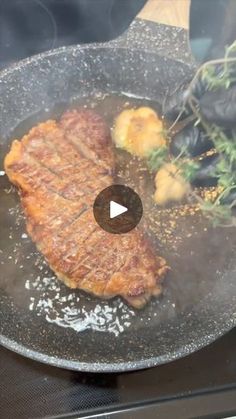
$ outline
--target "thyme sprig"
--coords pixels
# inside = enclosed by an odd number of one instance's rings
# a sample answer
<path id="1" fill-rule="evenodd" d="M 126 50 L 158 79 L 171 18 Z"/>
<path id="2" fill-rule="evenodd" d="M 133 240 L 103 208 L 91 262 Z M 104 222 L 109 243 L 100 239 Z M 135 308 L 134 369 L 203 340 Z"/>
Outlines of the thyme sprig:
<path id="1" fill-rule="evenodd" d="M 168 157 L 168 148 L 167 146 L 163 146 L 155 149 L 151 152 L 148 158 L 148 166 L 151 171 L 158 171 L 163 164 L 163 162 L 167 161 Z"/>
<path id="2" fill-rule="evenodd" d="M 236 82 L 236 77 L 235 70 L 231 64 L 230 58 L 236 51 L 236 40 L 232 45 L 227 48 L 225 53 L 224 62 L 222 63 L 219 62 L 218 67 L 221 63 L 221 68 L 217 67 L 216 63 L 210 64 L 210 63 L 202 68 L 201 78 L 203 82 L 205 82 L 208 90 L 215 90 L 219 88 L 223 88 L 228 89 L 232 84 L 232 83 Z"/>
<path id="3" fill-rule="evenodd" d="M 193 92 L 197 82 L 203 82 L 207 90 L 216 90 L 220 88 L 228 89 L 232 84 L 236 82 L 236 58 L 234 55 L 236 52 L 236 41 L 226 49 L 224 59 L 212 60 L 203 64 L 197 71 L 188 88 L 190 93 L 187 100 L 187 104 L 191 109 L 196 121 L 200 122 L 207 136 L 213 140 L 215 150 L 220 156 L 214 175 L 218 177 L 218 184 L 221 191 L 217 198 L 212 202 L 203 198 L 192 187 L 189 192 L 189 197 L 194 198 L 205 216 L 209 218 L 215 226 L 217 225 L 227 227 L 232 226 L 236 226 L 236 218 L 233 212 L 233 207 L 236 203 L 235 201 L 229 205 L 224 204 L 224 200 L 231 191 L 236 188 L 236 130 L 232 130 L 231 132 L 226 134 L 220 127 L 214 124 L 210 124 L 203 119 L 198 108 L 198 101 Z M 166 162 L 170 162 L 174 164 L 179 168 L 184 179 L 191 183 L 199 167 L 199 163 L 193 160 L 183 158 L 184 149 L 176 159 L 171 158 L 168 152 L 168 147 L 162 149 L 154 150 L 149 157 L 149 167 L 153 170 L 157 170 Z M 177 123 L 183 111 L 179 115 L 169 129 L 169 135 Z"/>

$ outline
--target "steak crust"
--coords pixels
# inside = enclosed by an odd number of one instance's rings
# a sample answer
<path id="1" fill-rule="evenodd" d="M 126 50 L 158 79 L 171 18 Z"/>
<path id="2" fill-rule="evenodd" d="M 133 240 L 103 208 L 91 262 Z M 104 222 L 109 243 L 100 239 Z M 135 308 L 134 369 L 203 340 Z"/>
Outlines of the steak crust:
<path id="1" fill-rule="evenodd" d="M 5 158 L 4 166 L 10 181 L 18 187 L 22 205 L 26 216 L 26 224 L 28 233 L 46 259 L 50 267 L 67 286 L 80 289 L 103 298 L 110 298 L 120 295 L 133 307 L 142 307 L 151 297 L 161 294 L 161 281 L 168 269 L 164 259 L 155 255 L 149 242 L 138 228 L 126 234 L 115 235 L 105 232 L 97 225 L 93 215 L 93 202 L 100 191 L 113 183 L 114 157 L 109 130 L 102 118 L 92 110 L 78 110 L 66 111 L 58 122 L 50 120 L 35 127 L 19 141 L 14 139 L 10 151 Z"/>

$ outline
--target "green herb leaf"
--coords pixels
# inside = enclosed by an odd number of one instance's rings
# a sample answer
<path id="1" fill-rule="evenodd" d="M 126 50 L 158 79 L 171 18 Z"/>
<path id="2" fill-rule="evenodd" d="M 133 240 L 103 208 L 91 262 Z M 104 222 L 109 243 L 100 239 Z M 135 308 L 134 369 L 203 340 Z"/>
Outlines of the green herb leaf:
<path id="1" fill-rule="evenodd" d="M 150 170 L 155 171 L 159 170 L 160 167 L 167 161 L 168 155 L 168 148 L 165 146 L 153 149 L 148 158 L 148 166 Z"/>
<path id="2" fill-rule="evenodd" d="M 176 164 L 179 168 L 181 172 L 181 175 L 186 181 L 191 182 L 194 178 L 200 166 L 199 163 L 192 160 L 186 160 L 180 161 L 180 160 L 176 162 Z"/>

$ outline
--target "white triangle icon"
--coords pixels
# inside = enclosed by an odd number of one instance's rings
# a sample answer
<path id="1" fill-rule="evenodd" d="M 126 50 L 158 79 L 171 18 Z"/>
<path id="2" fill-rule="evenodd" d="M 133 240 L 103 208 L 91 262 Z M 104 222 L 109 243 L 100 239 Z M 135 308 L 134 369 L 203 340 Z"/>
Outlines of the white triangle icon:
<path id="1" fill-rule="evenodd" d="M 110 217 L 111 219 L 116 217 L 128 211 L 128 208 L 125 207 L 121 205 L 114 201 L 110 201 Z"/>

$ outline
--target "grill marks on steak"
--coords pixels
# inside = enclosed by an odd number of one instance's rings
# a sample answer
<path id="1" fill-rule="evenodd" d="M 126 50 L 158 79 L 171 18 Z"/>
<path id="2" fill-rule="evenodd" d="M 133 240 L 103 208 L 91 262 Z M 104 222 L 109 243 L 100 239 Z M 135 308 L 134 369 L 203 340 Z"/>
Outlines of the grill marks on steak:
<path id="1" fill-rule="evenodd" d="M 35 243 L 59 278 L 72 288 L 78 288 L 101 297 L 110 298 L 119 295 L 135 307 L 142 307 L 151 296 L 160 294 L 161 288 L 160 281 L 168 269 L 164 259 L 155 256 L 149 243 L 138 229 L 122 235 L 112 235 L 102 230 L 95 222 L 92 209 L 94 200 L 100 191 L 113 183 L 114 157 L 109 131 L 102 118 L 93 111 L 85 110 L 73 110 L 65 113 L 58 122 L 48 121 L 35 127 L 20 141 L 15 140 L 5 160 L 5 169 L 11 181 L 19 187 L 22 205 L 26 215 L 27 230 Z"/>

